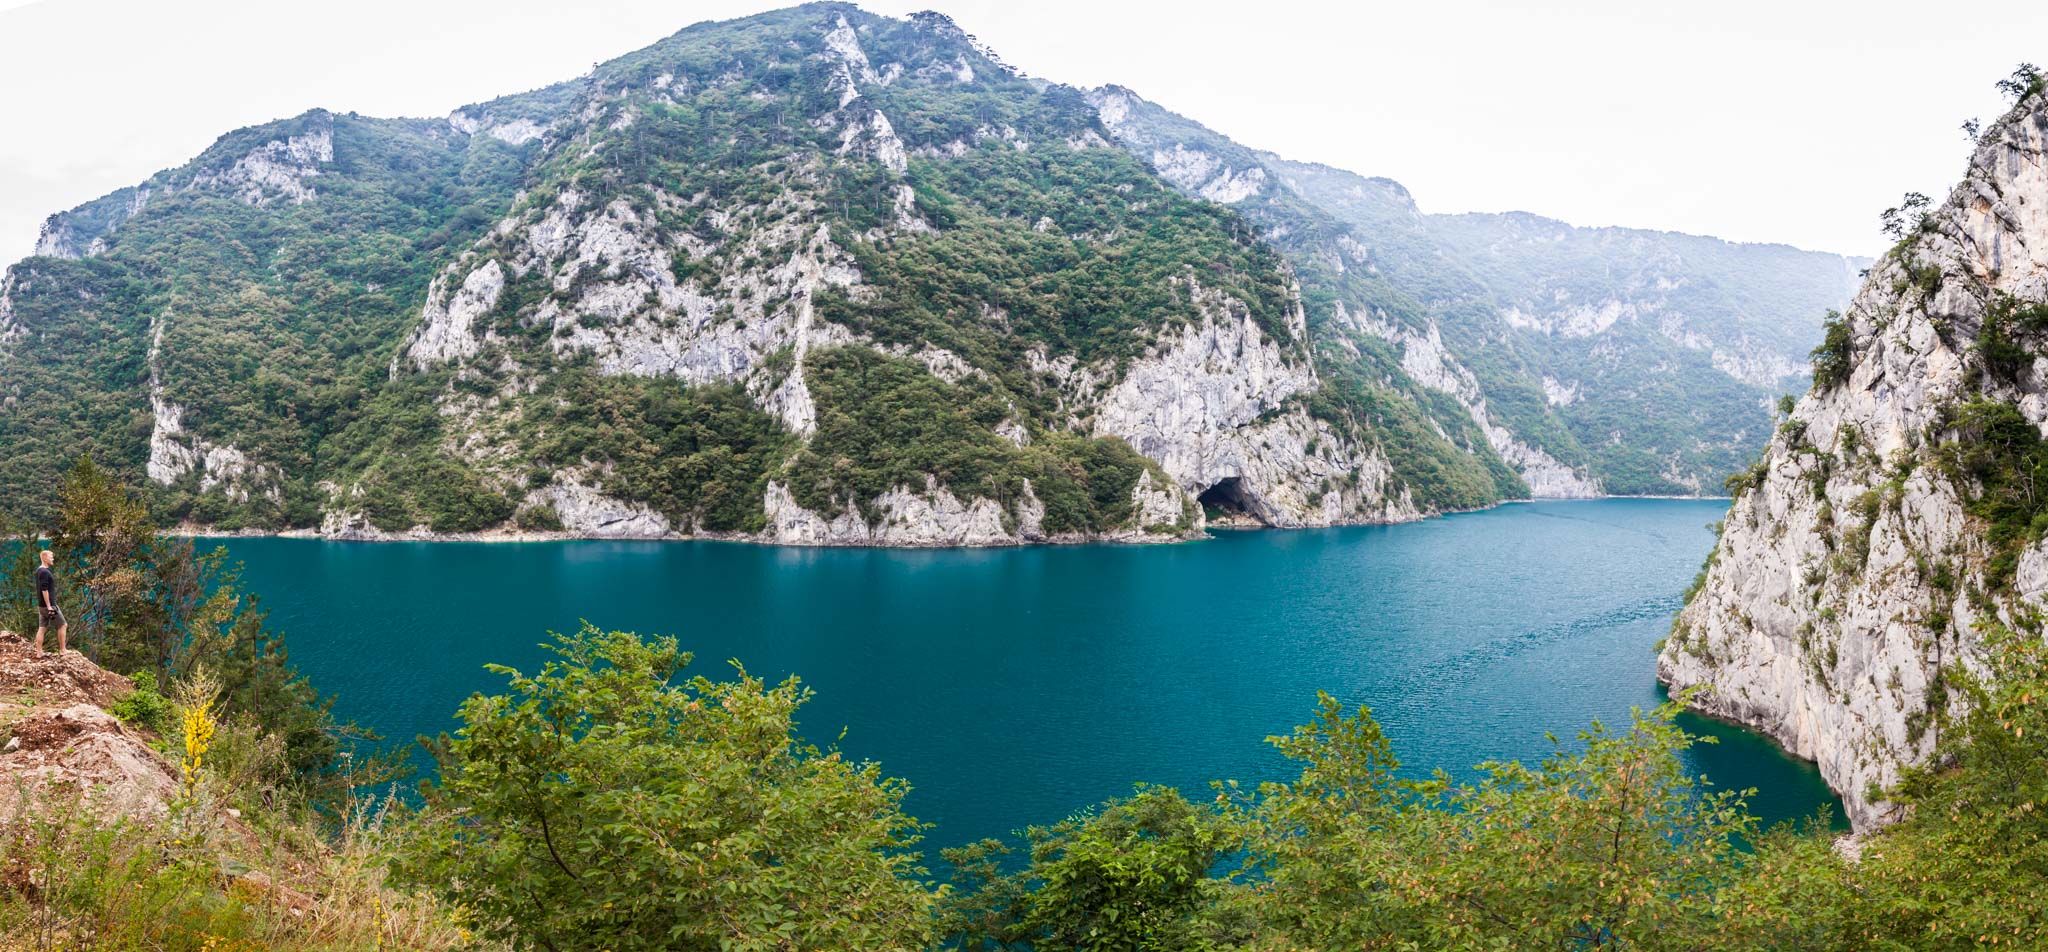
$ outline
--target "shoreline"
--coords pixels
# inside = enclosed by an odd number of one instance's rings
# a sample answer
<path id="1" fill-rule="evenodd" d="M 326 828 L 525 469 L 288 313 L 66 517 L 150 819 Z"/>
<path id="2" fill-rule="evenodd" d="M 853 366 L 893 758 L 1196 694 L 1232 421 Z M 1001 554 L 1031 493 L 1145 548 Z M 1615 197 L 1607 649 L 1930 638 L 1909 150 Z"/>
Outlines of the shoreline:
<path id="1" fill-rule="evenodd" d="M 491 544 L 590 541 L 625 542 L 716 542 L 807 549 L 864 548 L 914 550 L 981 549 L 1101 544 L 1142 546 L 1179 544 L 1212 540 L 1215 532 L 1295 531 L 1413 524 L 1450 516 L 1490 511 L 1515 504 L 1627 500 L 1730 501 L 1729 496 L 1645 495 L 1606 495 L 1591 497 L 1552 497 L 1502 500 L 1484 507 L 1435 511 L 1405 520 L 1359 520 L 1312 526 L 1216 525 L 1178 536 L 1130 534 L 1096 536 L 1066 535 L 1027 539 L 930 545 L 824 544 L 782 541 L 742 532 L 670 533 L 655 535 L 507 529 L 465 533 L 354 531 L 344 534 L 325 534 L 317 529 L 304 528 L 280 530 L 222 530 L 212 527 L 183 524 L 158 530 L 165 535 L 182 538 L 239 539 L 282 538 L 332 542 L 393 543 L 482 543 Z"/>

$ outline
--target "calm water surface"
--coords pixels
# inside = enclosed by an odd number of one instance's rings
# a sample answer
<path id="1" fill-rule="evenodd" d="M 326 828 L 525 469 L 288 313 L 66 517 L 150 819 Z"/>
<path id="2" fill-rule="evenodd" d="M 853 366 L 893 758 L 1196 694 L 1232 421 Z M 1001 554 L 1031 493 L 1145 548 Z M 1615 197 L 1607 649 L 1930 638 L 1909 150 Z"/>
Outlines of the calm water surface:
<path id="1" fill-rule="evenodd" d="M 397 740 L 454 728 L 453 709 L 470 692 L 501 689 L 485 662 L 538 669 L 546 630 L 572 630 L 582 618 L 607 628 L 675 634 L 699 659 L 692 670 L 721 677 L 730 658 L 772 681 L 796 672 L 818 693 L 802 714 L 805 736 L 841 747 L 911 781 L 910 811 L 939 825 L 927 842 L 945 846 L 1055 819 L 1148 781 L 1205 793 L 1208 779 L 1279 780 L 1291 771 L 1263 740 L 1311 717 L 1318 689 L 1373 708 L 1409 769 L 1463 771 L 1484 759 L 1537 758 L 1596 718 L 1624 724 L 1631 708 L 1659 704 L 1652 650 L 1713 541 L 1705 526 L 1726 508 L 1713 501 L 1610 500 L 1530 503 L 1396 527 L 1230 532 L 1199 544 L 935 551 L 796 549 L 713 543 L 342 543 L 285 539 L 229 540 L 304 671 L 338 699 L 337 711 Z M 1752 807 L 1769 820 L 1803 816 L 1834 802 L 1815 771 L 1748 733 L 1689 718 L 1685 726 L 1723 739 L 1690 755 L 1692 765 L 1721 786 L 1760 788 Z"/>

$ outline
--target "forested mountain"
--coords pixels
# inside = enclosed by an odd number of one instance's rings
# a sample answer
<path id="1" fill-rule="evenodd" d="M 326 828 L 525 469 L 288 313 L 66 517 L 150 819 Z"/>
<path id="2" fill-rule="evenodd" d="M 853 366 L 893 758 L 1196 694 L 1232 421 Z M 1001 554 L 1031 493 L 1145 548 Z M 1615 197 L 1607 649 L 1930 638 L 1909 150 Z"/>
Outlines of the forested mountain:
<path id="1" fill-rule="evenodd" d="M 1425 215 L 1401 184 L 1251 149 L 1116 86 L 1090 94 L 1118 141 L 1184 191 L 1230 205 L 1255 223 L 1301 273 L 1311 326 L 1348 354 L 1367 336 L 1393 351 L 1412 378 L 1465 408 L 1538 495 L 1710 494 L 1751 459 L 1769 435 L 1774 398 L 1805 389 L 1805 355 L 1819 340 L 1822 314 L 1844 305 L 1867 261 L 1789 248 L 1625 228 L 1580 228 L 1526 213 Z"/>
<path id="2" fill-rule="evenodd" d="M 2005 85 L 2020 98 L 2012 112 L 1982 132 L 1965 177 L 1945 202 L 1929 209 L 1920 198 L 1897 216 L 1900 242 L 1885 255 L 1815 356 L 1813 389 L 1785 418 L 1762 459 L 1742 477 L 1719 544 L 1660 656 L 1660 678 L 1675 687 L 1699 687 L 1695 705 L 1766 731 L 1799 756 L 1816 760 L 1861 829 L 1896 820 L 1901 813 L 1887 798 L 1903 769 L 1939 752 L 1943 725 L 1984 702 L 1984 690 L 2012 670 L 2039 677 L 2044 592 L 2048 592 L 2048 496 L 2039 484 L 2048 465 L 2041 429 L 2048 419 L 2048 96 L 2038 73 L 2025 68 Z M 2039 739 L 2021 734 L 2015 756 L 2040 758 Z M 2001 728 L 2011 725 L 2008 708 L 1994 713 Z"/>
<path id="3" fill-rule="evenodd" d="M 313 112 L 229 134 L 189 164 L 50 219 L 35 256 L 0 278 L 0 479 L 37 488 L 82 453 L 157 486 L 159 510 L 189 525 L 369 536 L 520 531 L 643 537 L 704 535 L 814 544 L 970 544 L 1094 538 L 1165 539 L 1197 533 L 1211 515 L 1280 526 L 1397 521 L 1524 496 L 1709 489 L 1762 439 L 1783 347 L 1796 354 L 1845 265 L 1839 258 L 1648 233 L 1580 230 L 1520 216 L 1443 219 L 1419 214 L 1398 185 L 1247 151 L 1119 90 L 1082 91 L 1020 75 L 937 13 L 898 21 L 829 2 L 692 28 L 565 83 L 420 121 Z"/>

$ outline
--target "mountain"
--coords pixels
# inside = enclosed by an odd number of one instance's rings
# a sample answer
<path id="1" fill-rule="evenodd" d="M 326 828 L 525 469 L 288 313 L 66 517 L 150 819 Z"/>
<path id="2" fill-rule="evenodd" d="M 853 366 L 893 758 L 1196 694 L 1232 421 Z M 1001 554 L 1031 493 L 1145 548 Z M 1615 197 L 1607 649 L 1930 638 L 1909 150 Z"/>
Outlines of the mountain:
<path id="1" fill-rule="evenodd" d="M 1907 210 L 1902 240 L 1879 262 L 1816 358 L 1813 388 L 1784 419 L 1756 468 L 1744 475 L 1717 547 L 1659 657 L 1659 678 L 1674 688 L 1700 688 L 1689 703 L 1707 712 L 1756 727 L 1820 766 L 1861 830 L 1898 818 L 1882 794 L 1910 764 L 1933 753 L 1944 714 L 1962 704 L 1961 686 L 1990 672 L 1989 658 L 2017 634 L 2038 646 L 2048 577 L 2048 497 L 2036 484 L 2048 466 L 2041 428 L 2048 423 L 2048 130 L 2048 96 L 2036 79 L 2009 114 L 1982 132 L 1963 180 L 1939 207 Z"/>
<path id="2" fill-rule="evenodd" d="M 1365 336 L 1392 348 L 1412 378 L 1463 407 L 1539 496 L 1712 493 L 1752 458 L 1770 433 L 1770 407 L 1778 395 L 1804 389 L 1806 355 L 1819 340 L 1821 316 L 1845 304 L 1867 260 L 1671 233 L 1619 228 L 1580 228 L 1526 213 L 1425 215 L 1400 184 L 1250 149 L 1117 86 L 1090 94 L 1118 141 L 1184 191 L 1237 208 L 1280 248 L 1301 275 L 1311 323 L 1349 351 Z"/>
<path id="3" fill-rule="evenodd" d="M 0 474 L 44 516 L 54 475 L 82 452 L 156 485 L 158 509 L 192 527 L 299 531 L 354 538 L 523 533 L 626 537 L 699 536 L 810 544 L 933 545 L 1188 537 L 1214 519 L 1281 526 L 1392 522 L 1528 496 L 1708 489 L 1764 436 L 1769 388 L 1713 368 L 1716 359 L 1762 380 L 1798 349 L 1844 263 L 1836 258 L 1695 239 L 1579 229 L 1516 215 L 1451 220 L 1420 214 L 1399 185 L 1249 152 L 1116 88 L 1089 93 L 1021 75 L 938 13 L 895 20 L 824 2 L 689 29 L 566 83 L 462 108 L 443 119 L 382 119 L 320 111 L 230 133 L 188 164 L 50 219 L 34 256 L 0 277 Z M 1625 315 L 1579 335 L 1580 312 Z M 1147 144 L 1184 125 L 1174 153 Z M 1738 288 L 1738 266 L 1772 279 Z"/>
<path id="4" fill-rule="evenodd" d="M 193 524 L 368 536 L 523 529 L 621 536 L 706 535 L 808 543 L 944 544 L 1184 536 L 1203 526 L 1202 492 L 1214 507 L 1278 526 L 1402 520 L 1504 497 L 1490 478 L 1470 492 L 1396 472 L 1375 422 L 1328 398 L 1286 266 L 1225 208 L 1183 197 L 1108 141 L 1079 92 L 1016 75 L 942 16 L 881 19 L 844 4 L 817 4 L 688 29 L 571 82 L 462 109 L 444 120 L 389 120 L 317 112 L 228 135 L 190 164 L 51 220 L 38 257 L 13 269 L 4 288 L 7 478 L 36 486 L 72 455 L 89 450 L 164 487 L 168 511 Z M 1406 435 L 1456 468 L 1484 467 L 1430 428 Z"/>

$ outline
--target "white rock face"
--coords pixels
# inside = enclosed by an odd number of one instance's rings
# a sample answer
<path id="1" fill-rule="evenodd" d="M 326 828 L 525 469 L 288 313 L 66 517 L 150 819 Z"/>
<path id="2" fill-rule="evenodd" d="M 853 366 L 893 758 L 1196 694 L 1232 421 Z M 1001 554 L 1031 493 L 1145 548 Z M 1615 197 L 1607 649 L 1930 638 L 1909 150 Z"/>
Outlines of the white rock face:
<path id="1" fill-rule="evenodd" d="M 1799 364 L 1782 354 L 1759 346 L 1735 347 L 1709 346 L 1711 362 L 1715 368 L 1735 379 L 1763 388 L 1774 388 L 1787 378 L 1805 374 L 1809 369 L 1808 365 Z"/>
<path id="2" fill-rule="evenodd" d="M 1582 470 L 1565 464 L 1540 448 L 1532 446 L 1490 417 L 1486 400 L 1476 377 L 1452 356 L 1442 342 L 1438 327 L 1432 322 L 1425 333 L 1373 317 L 1351 314 L 1339 307 L 1338 319 L 1401 347 L 1402 370 L 1421 385 L 1451 396 L 1466 408 L 1497 454 L 1527 482 L 1533 498 L 1596 498 L 1605 494 L 1600 483 Z M 1551 401 L 1575 399 L 1575 390 L 1548 391 Z"/>
<path id="3" fill-rule="evenodd" d="M 496 306 L 505 284 L 504 272 L 495 258 L 470 272 L 453 295 L 446 291 L 446 274 L 437 277 L 430 287 L 418 337 L 408 352 L 415 364 L 423 368 L 434 362 L 468 357 L 476 352 L 481 341 L 474 329 L 475 320 Z"/>
<path id="4" fill-rule="evenodd" d="M 674 537 L 676 533 L 667 519 L 644 506 L 616 499 L 587 484 L 577 474 L 567 474 L 546 487 L 529 493 L 526 500 L 528 505 L 552 507 L 562 523 L 563 531 L 580 537 L 619 539 L 657 539 Z"/>
<path id="5" fill-rule="evenodd" d="M 1545 315 L 1531 314 L 1511 305 L 1500 312 L 1502 318 L 1511 326 L 1544 334 L 1570 338 L 1587 337 L 1604 333 L 1624 318 L 1635 319 L 1639 313 L 1637 304 L 1610 299 L 1596 304 L 1579 304 Z"/>
<path id="6" fill-rule="evenodd" d="M 1190 149 L 1176 142 L 1171 149 L 1155 150 L 1151 158 L 1155 170 L 1165 179 L 1180 188 L 1221 204 L 1233 204 L 1260 193 L 1268 179 L 1263 169 L 1255 168 L 1240 170 L 1232 168 L 1210 153 Z"/>
<path id="7" fill-rule="evenodd" d="M 814 320 L 811 298 L 821 290 L 857 286 L 861 276 L 824 226 L 812 224 L 815 210 L 798 190 L 786 191 L 768 205 L 724 211 L 727 220 L 749 225 L 730 255 L 757 264 L 725 274 L 714 293 L 698 281 L 677 282 L 672 264 L 677 257 L 698 258 L 719 250 L 686 233 L 664 235 L 654 217 L 617 200 L 603 209 L 585 208 L 585 199 L 574 190 L 562 193 L 552 206 L 500 224 L 497 234 L 514 240 L 513 274 L 549 273 L 555 292 L 528 320 L 549 324 L 555 350 L 592 352 L 602 374 L 676 377 L 692 384 L 741 381 L 794 432 L 811 433 L 816 421 L 803 371 L 809 349 L 855 341 L 842 326 Z M 487 339 L 475 326 L 475 317 L 490 310 L 510 279 L 494 259 L 484 264 L 459 262 L 437 277 L 407 355 L 417 367 L 474 356 Z M 761 370 L 767 358 L 788 348 L 795 362 L 787 376 L 772 380 Z M 445 291 L 458 275 L 466 275 L 458 292 Z"/>
<path id="8" fill-rule="evenodd" d="M 909 547 L 1006 545 L 1022 541 L 1020 536 L 1004 527 L 1004 511 L 996 501 L 980 497 L 964 503 L 929 477 L 922 493 L 899 485 L 874 501 L 879 516 L 871 525 L 857 508 L 849 507 L 830 520 L 799 506 L 780 483 L 770 483 L 764 499 L 769 525 L 766 541 L 799 545 L 873 545 Z"/>
<path id="9" fill-rule="evenodd" d="M 859 84 L 879 84 L 882 78 L 876 73 L 859 42 L 857 34 L 842 16 L 837 18 L 834 28 L 828 31 L 824 38 L 827 56 L 837 61 L 838 72 L 833 84 L 840 96 L 839 108 L 843 109 L 860 97 Z"/>
<path id="10" fill-rule="evenodd" d="M 1930 460 L 1943 436 L 1942 411 L 1979 395 L 2010 403 L 2038 427 L 2048 421 L 2048 383 L 2040 357 L 2014 384 L 1989 379 L 1972 347 L 1994 293 L 2032 301 L 2048 300 L 2048 102 L 2038 96 L 1984 134 L 1966 178 L 1912 247 L 1877 264 L 1847 314 L 1853 337 L 1853 370 L 1844 383 L 1807 395 L 1766 452 L 1761 481 L 1734 501 L 1703 588 L 1682 613 L 1659 660 L 1659 678 L 1675 688 L 1700 687 L 1693 706 L 1765 731 L 1796 754 L 1816 761 L 1859 831 L 1896 819 L 1896 811 L 1868 792 L 1896 781 L 1900 764 L 1926 757 L 1936 741 L 1930 710 L 1942 695 L 1932 687 L 1945 667 L 1981 670 L 1981 644 L 1968 588 L 1983 586 L 1988 548 L 1957 487 Z M 2023 553 L 2005 618 L 2017 604 L 2038 607 L 2048 589 L 2048 553 L 2037 546 Z M 1931 295 L 1916 287 L 1907 267 L 1940 270 L 1940 286 Z"/>
<path id="11" fill-rule="evenodd" d="M 296 205 L 314 199 L 316 193 L 308 180 L 318 176 L 321 164 L 334 161 L 332 119 L 322 116 L 311 132 L 266 143 L 256 148 L 225 170 L 209 170 L 196 175 L 187 188 L 224 188 L 233 191 L 237 198 L 247 204 L 261 207 L 280 197 Z"/>
<path id="12" fill-rule="evenodd" d="M 124 223 L 142 212 L 147 206 L 153 190 L 145 185 L 125 190 L 130 193 L 127 199 L 115 207 L 112 218 L 91 235 L 83 232 L 72 214 L 62 213 L 50 216 L 40 229 L 34 255 L 70 259 L 93 257 L 103 252 L 107 246 L 107 235 Z"/>
<path id="13" fill-rule="evenodd" d="M 25 334 L 26 330 L 17 316 L 13 299 L 16 278 L 12 268 L 0 275 L 0 348 L 10 344 Z"/>
<path id="14" fill-rule="evenodd" d="M 198 487 L 201 493 L 220 488 L 229 499 L 246 503 L 254 492 L 276 501 L 281 498 L 282 474 L 275 468 L 256 463 L 235 446 L 214 444 L 184 430 L 183 423 L 184 408 L 166 399 L 159 369 L 162 340 L 169 317 L 165 313 L 153 322 L 148 360 L 153 421 L 145 472 L 152 481 L 168 486 L 197 469 L 201 474 Z"/>
<path id="15" fill-rule="evenodd" d="M 488 135 L 511 145 L 518 146 L 540 138 L 545 134 L 544 128 L 531 119 L 519 119 L 493 126 L 486 131 Z"/>
<path id="16" fill-rule="evenodd" d="M 1546 396 L 1546 402 L 1552 406 L 1567 406 L 1577 401 L 1581 395 L 1578 382 L 1565 383 L 1544 375 L 1542 382 Z"/>
<path id="17" fill-rule="evenodd" d="M 1314 390 L 1319 384 L 1311 362 L 1266 334 L 1238 301 L 1189 282 L 1200 322 L 1163 333 L 1158 342 L 1097 398 L 1100 376 L 1067 365 L 1063 386 L 1075 404 L 1092 406 L 1095 435 L 1117 436 L 1154 461 L 1190 495 L 1234 479 L 1246 510 L 1268 525 L 1287 527 L 1394 521 L 1420 517 L 1408 499 L 1387 499 L 1392 466 L 1375 450 L 1356 446 L 1288 399 Z M 1297 306 L 1290 316 L 1294 341 L 1306 339 L 1305 318 Z"/>

